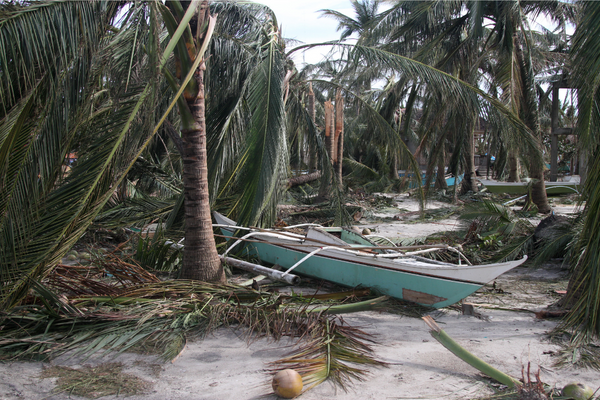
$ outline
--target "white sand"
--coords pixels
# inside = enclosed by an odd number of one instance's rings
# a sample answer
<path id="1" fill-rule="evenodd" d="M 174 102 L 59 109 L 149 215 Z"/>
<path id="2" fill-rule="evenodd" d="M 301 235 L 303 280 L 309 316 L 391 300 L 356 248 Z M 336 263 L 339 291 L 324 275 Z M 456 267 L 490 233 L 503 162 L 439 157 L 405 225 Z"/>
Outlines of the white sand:
<path id="1" fill-rule="evenodd" d="M 489 382 L 480 373 L 457 358 L 430 336 L 427 326 L 422 320 L 383 312 L 361 312 L 344 316 L 345 321 L 374 335 L 379 343 L 375 348 L 377 357 L 389 363 L 389 368 L 373 368 L 364 382 L 353 382 L 347 393 L 327 382 L 305 393 L 301 398 L 306 400 L 319 399 L 474 399 L 494 394 Z M 222 328 L 204 340 L 191 342 L 175 363 L 163 363 L 155 357 L 132 354 L 124 354 L 107 361 L 121 361 L 126 367 L 126 371 L 152 383 L 148 394 L 128 397 L 132 399 L 277 399 L 270 392 L 270 378 L 266 371 L 267 364 L 288 354 L 290 342 L 275 342 L 262 338 L 248 343 L 242 331 Z M 540 370 L 542 381 L 551 386 L 560 387 L 571 381 L 581 381 L 595 389 L 600 387 L 600 375 L 597 371 L 580 369 L 560 369 L 553 366 L 555 360 L 550 354 L 559 348 L 547 340 L 546 333 L 554 327 L 556 322 L 536 319 L 532 312 L 499 310 L 476 306 L 476 310 L 485 316 L 487 320 L 462 315 L 455 310 L 433 311 L 432 316 L 449 335 L 471 352 L 502 371 L 520 379 L 522 368 L 530 363 L 532 372 Z M 558 299 L 547 288 L 565 288 L 566 270 L 556 264 L 540 270 L 517 269 L 500 277 L 496 282 L 506 293 L 501 295 L 475 294 L 466 300 L 480 304 L 494 304 L 511 309 L 540 310 Z M 35 362 L 17 362 L 0 364 L 0 399 L 69 399 L 67 393 L 52 395 L 55 379 L 40 379 L 43 365 L 80 366 L 81 361 L 60 358 L 46 364 Z M 434 224 L 404 224 L 400 222 L 377 227 L 378 232 L 397 237 L 404 235 L 425 235 L 454 226 L 456 220 Z M 553 280 L 541 290 L 540 283 L 547 279 Z M 84 364 L 97 364 L 102 360 L 89 360 Z M 553 283 L 562 276 L 562 283 Z M 406 208 L 406 201 L 399 207 Z"/>

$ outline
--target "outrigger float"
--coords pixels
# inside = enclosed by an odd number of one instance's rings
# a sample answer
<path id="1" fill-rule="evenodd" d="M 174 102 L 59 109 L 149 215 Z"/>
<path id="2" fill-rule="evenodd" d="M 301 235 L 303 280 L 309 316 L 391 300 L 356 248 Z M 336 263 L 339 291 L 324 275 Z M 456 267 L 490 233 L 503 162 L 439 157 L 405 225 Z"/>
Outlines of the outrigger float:
<path id="1" fill-rule="evenodd" d="M 312 224 L 298 225 L 281 229 L 261 229 L 240 227 L 232 220 L 214 211 L 215 224 L 231 244 L 223 255 L 225 257 L 230 251 L 242 247 L 242 255 L 257 258 L 262 262 L 281 267 L 285 272 L 278 272 L 284 277 L 292 272 L 333 282 L 348 287 L 368 287 L 382 294 L 436 308 L 445 307 L 460 301 L 500 275 L 524 263 L 528 256 L 519 260 L 472 266 L 459 250 L 445 245 L 410 247 L 397 247 L 391 240 L 388 247 L 376 244 L 371 236 L 364 236 L 348 229 L 316 226 Z M 455 264 L 424 258 L 420 254 L 439 250 L 455 251 L 459 256 L 459 263 Z M 236 231 L 247 232 L 240 237 L 233 236 Z"/>

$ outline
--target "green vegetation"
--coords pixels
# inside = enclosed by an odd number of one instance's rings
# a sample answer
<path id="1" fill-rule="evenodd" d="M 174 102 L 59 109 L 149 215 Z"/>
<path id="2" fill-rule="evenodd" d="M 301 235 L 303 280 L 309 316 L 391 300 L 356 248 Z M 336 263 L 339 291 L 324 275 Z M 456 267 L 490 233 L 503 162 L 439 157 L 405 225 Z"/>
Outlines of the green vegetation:
<path id="1" fill-rule="evenodd" d="M 419 218 L 432 220 L 459 213 L 467 228 L 457 237 L 443 237 L 477 261 L 516 257 L 520 253 L 538 254 L 540 260 L 563 254 L 573 269 L 561 329 L 568 333 L 570 349 L 583 349 L 600 336 L 600 90 L 600 1 L 394 1 L 383 11 L 378 0 L 352 0 L 355 16 L 324 9 L 322 14 L 338 20 L 341 36 L 329 58 L 315 65 L 297 66 L 291 56 L 317 43 L 292 47 L 282 38 L 277 17 L 268 7 L 248 2 L 193 0 L 119 2 L 27 0 L 0 3 L 0 313 L 4 349 L 11 354 L 38 356 L 72 348 L 124 350 L 148 338 L 169 358 L 176 356 L 189 332 L 203 332 L 225 323 L 244 323 L 250 331 L 277 336 L 289 333 L 285 318 L 304 318 L 298 329 L 319 324 L 319 339 L 336 340 L 343 352 L 346 336 L 362 334 L 340 328 L 331 317 L 287 304 L 289 299 L 227 285 L 211 223 L 210 210 L 223 211 L 245 226 L 271 227 L 278 221 L 278 205 L 323 206 L 322 222 L 347 226 L 361 216 L 365 199 L 376 191 L 411 192 L 422 204 L 437 197 L 450 203 L 440 214 L 417 213 Z M 534 241 L 533 228 L 498 199 L 477 192 L 477 167 L 499 179 L 533 178 L 524 213 L 547 215 L 551 210 L 543 183 L 553 129 L 569 124 L 577 138 L 563 139 L 558 151 L 564 165 L 587 159 L 578 172 L 585 177 L 581 214 L 541 242 Z M 225 293 L 234 293 L 273 312 L 263 326 L 246 302 L 233 304 Z M 577 103 L 563 101 L 552 107 L 553 89 L 565 83 L 576 91 Z M 288 180 L 294 173 L 319 172 L 317 180 L 292 188 Z M 144 231 L 151 223 L 159 226 L 156 237 L 130 243 L 133 231 Z M 542 16 L 557 24 L 553 31 L 537 28 L 533 21 Z M 444 178 L 448 174 L 465 177 L 461 184 L 448 187 Z M 60 266 L 63 258 L 86 265 Z M 185 238 L 183 251 L 170 246 Z M 321 346 L 312 353 L 318 358 L 326 352 Z"/>

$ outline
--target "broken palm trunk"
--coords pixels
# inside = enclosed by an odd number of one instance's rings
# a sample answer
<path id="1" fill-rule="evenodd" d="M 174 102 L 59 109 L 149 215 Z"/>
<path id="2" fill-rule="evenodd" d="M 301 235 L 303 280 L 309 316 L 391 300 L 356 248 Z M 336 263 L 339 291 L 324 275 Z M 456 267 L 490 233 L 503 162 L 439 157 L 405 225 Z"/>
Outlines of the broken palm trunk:
<path id="1" fill-rule="evenodd" d="M 339 88 L 336 94 L 335 111 L 335 129 L 334 148 L 335 152 L 334 163 L 334 170 L 338 181 L 338 185 L 341 189 L 343 188 L 342 181 L 343 150 L 344 136 L 344 102 Z"/>
<path id="2" fill-rule="evenodd" d="M 327 153 L 329 157 L 333 172 L 336 178 L 338 187 L 342 189 L 343 146 L 344 124 L 344 102 L 341 94 L 341 90 L 338 90 L 335 99 L 335 105 L 329 100 L 324 104 L 325 116 L 325 140 Z M 326 182 L 322 182 L 320 193 L 320 197 L 327 197 L 331 183 L 331 178 Z"/>
<path id="3" fill-rule="evenodd" d="M 433 337 L 445 347 L 462 360 L 486 375 L 499 382 L 511 388 L 521 384 L 520 381 L 498 370 L 485 362 L 466 350 L 456 342 L 443 330 L 436 323 L 431 316 L 426 316 L 422 318 L 431 330 L 430 333 Z"/>
<path id="4" fill-rule="evenodd" d="M 313 90 L 312 83 L 309 83 L 308 100 L 308 111 L 312 122 L 316 127 L 316 114 L 315 99 L 315 95 Z M 318 162 L 317 154 L 316 149 L 309 147 L 309 172 L 311 173 L 316 171 Z"/>
<path id="5" fill-rule="evenodd" d="M 334 128 L 334 107 L 332 102 L 329 100 L 324 103 L 325 123 L 325 145 L 328 157 L 329 157 L 329 161 L 333 166 L 336 149 L 334 145 L 334 139 L 335 135 Z M 319 197 L 328 199 L 331 187 L 331 175 L 327 173 L 327 169 L 325 169 L 323 179 L 319 191 Z"/>
<path id="6" fill-rule="evenodd" d="M 289 178 L 287 182 L 287 187 L 289 188 L 298 186 L 314 181 L 322 177 L 321 171 L 317 171 L 310 173 L 306 174 L 295 177 Z"/>

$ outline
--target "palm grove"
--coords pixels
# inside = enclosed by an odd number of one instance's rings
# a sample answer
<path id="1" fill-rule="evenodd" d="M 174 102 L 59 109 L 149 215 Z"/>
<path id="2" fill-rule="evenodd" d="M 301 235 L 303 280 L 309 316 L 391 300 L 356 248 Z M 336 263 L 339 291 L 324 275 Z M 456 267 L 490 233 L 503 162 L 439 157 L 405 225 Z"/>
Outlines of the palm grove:
<path id="1" fill-rule="evenodd" d="M 380 12 L 378 0 L 353 1 L 354 17 L 323 9 L 340 24 L 341 38 L 329 60 L 297 70 L 273 12 L 262 5 L 245 2 L 194 1 L 138 2 L 14 1 L 0 4 L 0 169 L 0 255 L 2 283 L 1 304 L 7 311 L 18 305 L 89 228 L 161 221 L 186 239 L 180 278 L 225 283 L 225 275 L 216 249 L 210 215 L 211 208 L 225 209 L 243 225 L 270 226 L 275 221 L 277 204 L 283 200 L 291 166 L 322 171 L 322 188 L 340 198 L 342 189 L 340 163 L 355 176 L 367 176 L 373 191 L 398 187 L 398 168 L 420 170 L 415 157 L 425 159 L 428 182 L 446 170 L 465 174 L 462 191 L 476 191 L 473 139 L 476 124 L 485 120 L 488 150 L 498 155 L 497 172 L 509 179 L 518 179 L 520 167 L 534 180 L 530 198 L 542 214 L 550 212 L 543 179 L 544 133 L 548 131 L 550 84 L 566 77 L 577 90 L 579 148 L 590 160 L 584 194 L 586 204 L 577 233 L 572 238 L 572 307 L 567 322 L 584 338 L 596 337 L 600 331 L 600 234 L 597 229 L 600 209 L 597 90 L 600 83 L 600 3 L 581 1 L 396 1 Z M 343 105 L 334 112 L 344 116 L 342 154 L 334 154 L 327 141 L 324 105 L 329 98 Z M 551 32 L 531 26 L 541 15 L 553 20 L 558 28 Z M 73 152 L 79 157 L 66 175 L 64 161 Z M 569 26 L 575 26 L 574 36 L 566 33 Z"/>

